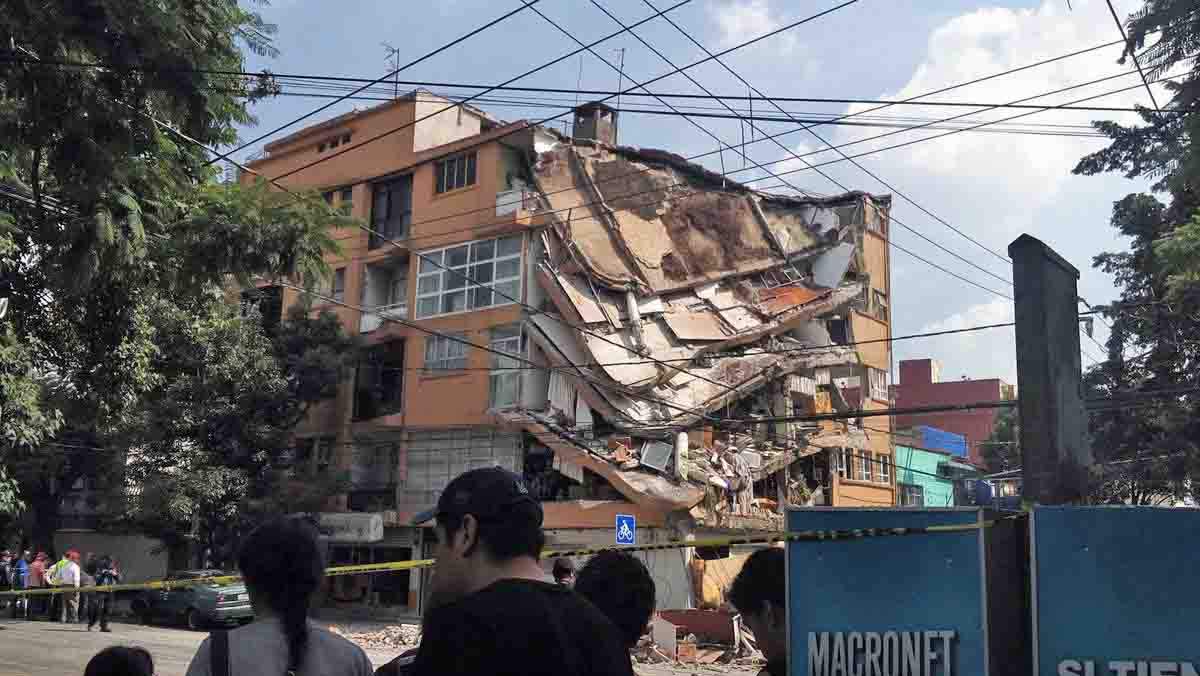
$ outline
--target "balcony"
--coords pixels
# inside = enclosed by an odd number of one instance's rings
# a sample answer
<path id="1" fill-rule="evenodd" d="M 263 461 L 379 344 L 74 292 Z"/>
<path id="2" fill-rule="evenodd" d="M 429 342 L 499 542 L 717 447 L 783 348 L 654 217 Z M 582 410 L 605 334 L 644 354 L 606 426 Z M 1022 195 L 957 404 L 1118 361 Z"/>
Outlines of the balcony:
<path id="1" fill-rule="evenodd" d="M 366 266 L 361 296 L 361 304 L 364 309 L 360 323 L 360 333 L 368 333 L 377 329 L 389 319 L 404 319 L 408 318 L 407 291 L 408 267 L 406 263 L 395 260 L 388 260 L 383 262 Z"/>
<path id="2" fill-rule="evenodd" d="M 534 193 L 526 188 L 520 187 L 513 189 L 496 192 L 495 213 L 497 217 L 512 215 L 516 218 L 521 212 L 531 210 Z"/>
<path id="3" fill-rule="evenodd" d="M 387 305 L 372 307 L 364 307 L 364 312 L 360 324 L 360 333 L 368 333 L 377 329 L 388 319 L 406 319 L 408 315 L 408 306 L 406 302 L 401 302 Z"/>

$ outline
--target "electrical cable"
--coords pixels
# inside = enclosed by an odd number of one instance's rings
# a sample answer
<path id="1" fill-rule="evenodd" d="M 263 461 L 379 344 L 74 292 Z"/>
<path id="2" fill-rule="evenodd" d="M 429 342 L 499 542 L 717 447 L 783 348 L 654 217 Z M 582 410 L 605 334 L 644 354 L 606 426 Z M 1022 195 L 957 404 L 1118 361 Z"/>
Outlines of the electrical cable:
<path id="1" fill-rule="evenodd" d="M 1133 51 L 1128 39 L 1125 29 L 1118 16 L 1115 10 L 1112 0 L 1106 0 L 1108 8 L 1121 36 L 1121 40 L 1125 47 L 1125 51 L 1131 56 L 1135 66 L 1149 96 L 1151 102 L 1156 112 L 1161 112 L 1161 108 L 1158 103 L 1140 63 L 1137 56 Z"/>
<path id="2" fill-rule="evenodd" d="M 397 127 L 379 133 L 349 147 L 329 154 L 273 177 L 276 181 L 293 175 L 334 158 L 359 149 L 369 144 L 408 128 L 420 122 L 464 104 L 495 89 L 488 88 L 457 103 L 427 114 Z M 581 47 L 503 82 L 500 86 L 510 84 L 527 76 L 545 69 L 584 51 L 587 47 Z M 691 2 L 693 0 L 681 0 L 670 7 L 640 21 L 636 25 L 640 25 Z M 588 44 L 588 48 L 606 41 L 621 34 L 626 31 L 617 31 Z M 561 114 L 550 117 L 541 122 L 526 126 L 534 126 L 558 118 Z M 845 4 L 851 4 L 859 0 L 846 0 Z"/>
<path id="3" fill-rule="evenodd" d="M 849 156 L 850 159 L 864 157 L 882 152 L 942 138 L 984 126 L 993 123 L 982 123 L 968 127 L 871 150 Z M 1076 100 L 1067 104 L 1095 99 L 1121 93 L 1143 87 L 1139 84 L 1132 86 L 1110 91 Z M 847 146 L 903 132 L 889 132 L 889 133 L 867 138 L 834 147 L 843 148 Z M 1044 111 L 1034 111 L 999 119 L 994 122 L 1006 122 Z M 812 169 L 839 163 L 846 160 L 833 160 L 811 165 Z M 779 175 L 788 175 L 809 169 L 802 168 L 794 170 L 779 172 Z M 1174 81 L 1177 77 L 1165 77 L 1152 81 L 1156 83 L 1170 81 Z M 1072 87 L 1076 88 L 1116 77 L 1112 76 Z M 828 151 L 823 149 L 804 154 L 811 155 Z M 1122 75 L 1133 74 L 1131 72 Z"/>
<path id="4" fill-rule="evenodd" d="M 533 11 L 559 31 L 578 44 L 584 47 L 594 56 L 619 74 L 624 75 L 623 70 L 595 52 L 591 47 L 587 47 L 571 33 L 534 7 Z M 661 103 L 669 107 L 674 114 L 683 116 L 688 122 L 717 142 L 719 147 L 723 146 L 736 147 L 726 143 L 712 132 L 691 118 L 697 114 L 684 113 L 665 100 L 659 97 L 654 97 Z M 744 161 L 749 161 L 757 168 L 777 178 L 786 185 L 796 191 L 808 194 L 806 191 L 777 176 L 761 165 L 747 156 L 744 151 L 740 153 Z M 641 38 L 627 26 L 618 22 L 622 29 L 640 40 Z M 695 81 L 690 74 L 680 71 L 683 76 L 694 83 Z M 663 57 L 670 67 L 678 69 L 676 65 Z M 648 89 L 641 87 L 645 92 L 650 93 Z"/>
<path id="5" fill-rule="evenodd" d="M 877 175 L 856 161 L 851 160 L 853 164 L 903 199 L 963 237 L 1007 263 L 1012 263 L 1008 258 L 996 252 L 942 219 Z M 744 85 L 757 94 L 794 122 L 799 121 L 774 100 L 769 98 L 721 59 L 714 57 L 717 63 Z M 942 250 L 995 278 L 1006 284 L 1012 284 L 1008 280 L 962 257 L 930 239 L 923 234 L 892 216 L 892 220 Z M 711 52 L 697 39 L 668 17 L 664 17 L 677 31 L 706 54 L 712 56 Z M 793 149 L 787 147 L 776 139 L 775 143 L 797 159 L 807 164 Z M 825 145 L 833 149 L 831 144 L 809 126 L 806 130 Z M 828 176 L 824 176 L 845 191 L 850 192 L 844 185 Z M 651 8 L 656 8 L 650 0 L 642 1 Z M 599 5 L 598 0 L 590 0 L 594 4 Z M 838 151 L 844 158 L 849 159 L 845 154 Z M 638 36 L 631 30 L 630 35 Z"/>
<path id="6" fill-rule="evenodd" d="M 542 0 L 521 0 L 522 6 L 512 10 L 453 40 L 399 67 L 383 76 L 363 85 L 349 94 L 332 101 L 269 131 L 231 150 L 228 154 L 234 154 L 298 123 L 328 109 L 352 95 L 357 94 L 371 86 L 387 80 L 402 72 L 431 58 L 489 29 L 524 10 L 532 7 Z M 212 164 L 220 158 L 207 161 L 204 166 Z"/>
<path id="7" fill-rule="evenodd" d="M 121 72 L 144 72 L 212 75 L 256 79 L 264 78 L 316 82 L 339 82 L 375 85 L 401 84 L 407 87 L 426 88 L 491 89 L 501 91 L 615 97 L 618 92 L 610 90 L 581 89 L 522 86 L 496 86 L 455 82 L 407 80 L 390 80 L 380 83 L 378 78 L 338 76 L 298 73 L 276 73 L 266 69 L 258 72 L 187 68 L 152 68 L 77 61 L 5 57 L 0 51 L 0 62 L 23 63 L 45 67 L 56 67 L 86 69 L 100 69 Z M 813 103 L 877 105 L 887 107 L 900 105 L 934 107 L 1041 108 L 1035 105 L 949 101 L 919 101 L 915 99 L 955 89 L 1120 44 L 1124 40 L 1116 40 L 1064 54 L 923 94 L 909 99 L 887 100 L 860 98 L 800 97 L 772 97 L 775 101 Z M 721 94 L 713 96 L 692 93 L 660 92 L 653 94 L 642 92 L 621 92 L 624 97 L 658 97 L 678 99 L 744 101 L 752 102 L 761 98 L 749 95 Z M 1077 106 L 1063 109 L 1085 112 L 1138 112 L 1136 107 Z"/>

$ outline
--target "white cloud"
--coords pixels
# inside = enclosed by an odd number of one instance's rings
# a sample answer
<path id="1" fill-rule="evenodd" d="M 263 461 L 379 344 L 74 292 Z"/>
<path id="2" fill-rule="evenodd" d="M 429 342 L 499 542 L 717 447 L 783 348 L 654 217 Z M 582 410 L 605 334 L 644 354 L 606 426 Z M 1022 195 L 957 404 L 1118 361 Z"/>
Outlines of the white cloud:
<path id="1" fill-rule="evenodd" d="M 781 27 L 783 23 L 780 19 L 770 0 L 729 0 L 717 3 L 709 8 L 710 15 L 719 30 L 719 44 L 722 49 L 737 45 Z M 768 39 L 772 44 L 772 51 L 785 54 L 790 52 L 796 47 L 796 39 L 793 34 L 786 32 Z"/>
<path id="2" fill-rule="evenodd" d="M 1040 238 L 1081 270 L 1079 293 L 1094 303 L 1113 296 L 1111 280 L 1090 268 L 1092 256 L 1103 250 L 1121 250 L 1127 247 L 1107 224 L 1112 202 L 1145 186 L 1116 176 L 1082 177 L 1070 174 L 1079 158 L 1104 146 L 1106 139 L 966 132 L 866 157 L 859 161 L 931 211 L 994 250 L 1004 253 L 1008 243 L 1024 232 Z M 892 91 L 880 92 L 879 99 L 901 99 L 1115 40 L 1117 32 L 1104 0 L 1074 0 L 1072 12 L 1059 0 L 1046 0 L 1032 9 L 985 8 L 951 18 L 930 33 L 924 54 L 907 82 Z M 893 307 L 897 334 L 932 331 L 1012 320 L 1012 302 L 983 292 L 898 252 L 893 257 Z M 1003 103 L 1130 70 L 1133 64 L 1119 65 L 1120 47 L 1115 46 L 930 97 L 934 100 Z M 1016 373 L 1013 330 L 1008 328 L 896 343 L 897 358 L 933 357 L 944 363 L 944 377 L 1000 377 L 1015 383 Z M 1011 267 L 895 196 L 894 215 L 977 264 L 1011 278 Z M 1013 289 L 894 226 L 892 237 L 900 245 L 996 291 L 1011 295 Z M 1131 114 L 1062 112 L 1037 113 L 1013 122 L 1079 125 L 1098 119 L 1136 120 Z M 1141 83 L 1136 74 L 1034 101 L 1053 105 Z M 1148 100 L 1144 89 L 1137 88 L 1082 105 L 1125 107 Z M 878 114 L 947 118 L 958 111 L 909 106 L 892 108 Z M 941 132 L 899 134 L 846 149 L 856 153 Z M 843 163 L 838 166 L 842 177 L 853 176 L 851 186 L 883 193 L 889 190 Z M 832 134 L 841 143 L 881 132 L 842 127 Z M 990 121 L 1027 111 L 1013 109 L 970 114 L 970 120 Z M 1116 3 L 1119 16 L 1141 5 L 1136 0 Z M 823 161 L 837 158 L 831 152 L 808 158 Z"/>
<path id="3" fill-rule="evenodd" d="M 953 334 L 934 338 L 899 341 L 895 344 L 897 364 L 902 359 L 931 357 L 941 362 L 942 380 L 954 380 L 962 377 L 975 378 L 999 377 L 1010 383 L 1016 383 L 1014 330 L 1011 326 Z M 993 300 L 971 306 L 942 318 L 922 325 L 914 332 L 925 333 L 952 330 L 1011 322 L 1014 318 L 1012 302 L 997 297 Z"/>

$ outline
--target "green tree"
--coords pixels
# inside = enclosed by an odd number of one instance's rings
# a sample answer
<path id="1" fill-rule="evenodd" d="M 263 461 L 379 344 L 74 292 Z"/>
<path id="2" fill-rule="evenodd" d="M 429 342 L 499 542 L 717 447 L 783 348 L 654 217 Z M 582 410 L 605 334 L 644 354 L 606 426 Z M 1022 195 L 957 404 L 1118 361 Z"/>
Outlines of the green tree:
<path id="1" fill-rule="evenodd" d="M 983 446 L 982 456 L 990 472 L 999 472 L 1019 468 L 1021 464 L 1021 455 L 1019 443 L 1020 429 L 1017 408 L 1004 408 L 999 411 L 994 422 L 992 431 Z"/>
<path id="2" fill-rule="evenodd" d="M 15 0 L 0 15 L 0 134 L 5 146 L 0 153 L 0 296 L 9 298 L 8 324 L 0 327 L 0 406 L 0 459 L 19 481 L 22 499 L 34 513 L 39 544 L 49 537 L 57 490 L 85 472 L 103 474 L 100 464 L 124 467 L 120 459 L 94 449 L 121 449 L 161 432 L 148 401 L 171 391 L 180 345 L 209 347 L 213 358 L 221 355 L 203 334 L 235 331 L 217 308 L 223 287 L 256 279 L 285 278 L 311 285 L 328 272 L 322 258 L 335 249 L 328 228 L 351 224 L 314 195 L 290 196 L 261 183 L 221 184 L 206 152 L 186 138 L 214 147 L 235 143 L 237 125 L 253 123 L 246 104 L 272 91 L 268 77 L 252 83 L 209 74 L 215 71 L 245 70 L 243 49 L 270 54 L 273 26 L 235 0 L 110 0 L 34 2 Z M 293 383 L 269 341 L 261 361 L 230 377 L 228 406 L 279 406 L 273 394 L 301 384 L 331 391 L 302 377 Z M 244 436 L 232 442 L 213 432 L 189 447 L 217 458 L 225 448 L 246 449 L 285 437 L 284 428 L 233 428 Z M 303 412 L 284 406 L 270 424 L 294 422 Z M 271 387 L 261 401 L 231 392 L 250 392 L 256 387 Z M 338 349 L 338 339 L 325 332 L 304 345 L 331 338 L 326 350 Z M 105 68 L 76 68 L 70 62 L 104 63 Z M 124 485 L 123 471 L 114 469 L 111 484 Z M 311 357 L 294 356 L 298 369 Z M 220 437 L 221 450 L 206 448 Z"/>
<path id="3" fill-rule="evenodd" d="M 1082 159 L 1074 170 L 1079 175 L 1118 171 L 1128 177 L 1151 179 L 1153 194 L 1133 193 L 1114 203 L 1111 225 L 1130 241 L 1129 251 L 1102 253 L 1094 258 L 1093 266 L 1113 276 L 1120 291 L 1119 303 L 1142 306 L 1108 313 L 1112 323 L 1107 360 L 1087 371 L 1084 384 L 1089 397 L 1123 397 L 1121 403 L 1090 414 L 1090 433 L 1098 467 L 1095 500 L 1155 504 L 1181 498 L 1189 491 L 1200 454 L 1197 420 L 1200 407 L 1195 396 L 1148 400 L 1124 394 L 1141 390 L 1196 387 L 1200 382 L 1197 359 L 1200 355 L 1200 264 L 1200 221 L 1196 220 L 1200 199 L 1200 159 L 1193 140 L 1200 129 L 1200 63 L 1194 58 L 1200 45 L 1200 15 L 1192 1 L 1150 0 L 1126 22 L 1129 38 L 1124 57 L 1135 55 L 1151 81 L 1182 70 L 1181 75 L 1165 84 L 1171 96 L 1160 111 L 1140 108 L 1141 124 L 1094 123 L 1112 142 L 1105 148 Z"/>

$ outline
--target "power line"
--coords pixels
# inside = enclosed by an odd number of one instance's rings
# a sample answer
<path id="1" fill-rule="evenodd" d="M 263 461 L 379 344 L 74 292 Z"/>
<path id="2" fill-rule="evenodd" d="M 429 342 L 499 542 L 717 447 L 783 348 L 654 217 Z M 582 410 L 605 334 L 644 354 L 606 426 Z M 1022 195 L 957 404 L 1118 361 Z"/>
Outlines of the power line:
<path id="1" fill-rule="evenodd" d="M 657 100 L 670 108 L 673 114 L 682 116 L 691 124 L 703 132 L 719 144 L 718 146 L 730 146 L 712 132 L 691 118 L 697 114 L 684 113 L 662 98 L 656 96 Z M 560 25 L 535 8 L 533 11 L 559 31 L 578 44 L 583 45 L 581 41 Z M 624 75 L 623 70 L 595 52 L 592 48 L 586 47 L 590 53 L 619 74 Z M 750 161 L 757 168 L 775 177 L 775 175 L 756 161 L 750 159 L 743 150 L 741 154 L 744 161 Z M 807 192 L 784 179 L 780 178 L 783 183 L 794 190 L 803 193 Z M 641 41 L 640 37 L 628 27 L 618 21 L 618 23 L 622 28 Z M 689 73 L 681 72 L 684 77 L 700 86 Z M 672 69 L 678 67 L 659 53 Z M 642 88 L 645 92 L 650 93 L 648 89 Z"/>
<path id="2" fill-rule="evenodd" d="M 276 133 L 326 110 L 349 97 L 359 93 L 371 86 L 395 77 L 396 75 L 481 33 L 532 6 L 542 0 L 522 0 L 522 6 L 510 11 L 455 39 L 399 67 L 380 78 L 373 80 L 344 96 L 332 101 L 271 130 L 231 150 L 229 154 L 234 154 L 271 136 Z M 220 158 L 207 161 L 205 166 L 220 160 Z"/>
<path id="3" fill-rule="evenodd" d="M 1095 50 L 1101 47 L 1110 46 L 1118 42 L 1113 42 L 1039 61 L 1034 63 L 985 76 L 976 79 L 913 96 L 904 101 L 911 102 L 924 97 L 934 95 L 962 87 L 1000 77 L 1013 73 L 1036 67 Z M 414 222 L 408 224 L 410 228 L 420 225 L 424 225 L 471 214 L 491 211 L 494 207 L 488 206 L 453 213 L 441 216 Z M 462 228 L 445 232 L 423 236 L 409 236 L 409 241 L 434 237 L 442 237 L 449 234 L 477 229 L 474 225 L 467 228 Z M 1090 82 L 1025 98 L 1017 101 L 1025 101 L 1062 92 L 1071 89 L 1092 84 L 1101 80 Z M 849 113 L 835 119 L 846 119 L 886 108 L 893 104 L 887 104 L 855 113 Z M 596 182 L 601 183 L 620 179 L 651 171 L 650 167 L 606 179 Z M 789 130 L 778 134 L 749 141 L 746 145 L 757 143 L 773 138 L 778 138 L 801 130 Z M 685 158 L 689 162 L 716 154 L 719 151 L 707 151 Z M 391 174 L 412 169 L 424 162 L 420 162 L 396 171 L 388 172 Z M 546 193 L 547 196 L 573 189 L 574 188 L 565 188 L 560 190 Z M 1104 79 L 1128 76 L 1130 72 L 1124 72 Z M 1003 122 L 999 121 L 977 126 L 977 128 Z M 1059 106 L 1046 106 L 1041 109 L 1055 109 Z M 964 116 L 959 116 L 948 118 L 942 121 L 949 121 Z M 509 202 L 502 206 L 511 206 L 520 202 Z M 727 173 L 733 174 L 738 173 L 742 170 L 734 170 Z M 636 87 L 621 91 L 626 94 Z M 857 143 L 857 141 L 842 145 L 843 147 Z M 870 137 L 862 141 L 871 140 L 879 137 Z M 643 193 L 633 193 L 627 197 Z M 470 147 L 480 145 L 476 144 Z"/>
<path id="4" fill-rule="evenodd" d="M 422 332 L 428 335 L 439 337 L 503 357 L 520 361 L 532 366 L 540 366 L 526 357 L 494 348 L 462 338 L 456 335 L 427 328 L 413 321 L 380 314 L 382 320 L 399 324 Z M 671 403 L 653 396 L 636 393 L 617 383 L 610 384 L 590 377 L 578 371 L 576 366 L 559 368 L 576 368 L 575 376 L 595 386 L 602 387 L 629 397 L 643 400 L 697 416 L 706 420 L 714 420 L 706 414 Z M 360 312 L 367 312 L 364 308 L 315 293 L 310 290 L 277 280 L 278 285 L 309 294 L 326 302 Z M 640 421 L 635 421 L 640 424 L 645 424 Z"/>
<path id="5" fill-rule="evenodd" d="M 994 123 L 989 122 L 918 139 L 871 150 L 849 156 L 849 158 L 858 158 L 933 140 L 960 133 Z M 1079 99 L 1072 103 L 1105 97 L 1131 90 L 1141 88 L 1140 84 Z M 897 132 L 889 133 L 835 146 L 841 148 L 850 145 L 887 136 Z M 1000 119 L 994 122 L 1004 122 L 1020 118 L 1043 111 L 1034 111 Z M 833 160 L 821 163 L 814 164 L 809 167 L 813 169 L 839 163 L 846 160 Z M 779 172 L 780 176 L 807 170 L 802 168 L 794 170 Z M 1174 81 L 1175 77 L 1165 77 L 1152 82 Z M 1074 88 L 1113 78 L 1109 77 L 1081 85 L 1077 85 L 1070 88 Z M 824 149 L 805 154 L 808 155 L 826 152 Z M 1053 106 L 1046 109 L 1053 110 Z"/>
<path id="6" fill-rule="evenodd" d="M 419 122 L 462 105 L 495 89 L 491 87 L 464 99 L 460 102 L 435 111 L 405 124 L 380 133 L 350 147 L 331 153 L 274 177 L 278 180 L 291 176 L 319 164 L 353 151 L 415 125 Z M 621 30 L 608 35 L 532 69 L 526 71 L 502 83 L 501 86 L 510 84 L 527 76 L 542 70 L 583 52 L 588 48 L 604 42 L 625 32 Z M 635 25 L 640 25 L 691 2 L 693 0 L 681 0 L 670 7 L 640 21 Z M 542 122 L 550 121 L 560 116 L 555 114 Z M 845 4 L 850 4 L 859 0 L 847 0 Z M 734 48 L 739 48 L 751 43 L 746 43 Z M 431 158 L 421 163 L 432 161 Z"/>
<path id="7" fill-rule="evenodd" d="M 386 74 L 383 78 L 354 77 L 298 73 L 278 73 L 267 70 L 257 72 L 213 69 L 130 66 L 67 60 L 35 59 L 0 55 L 0 62 L 23 63 L 36 66 L 107 70 L 121 72 L 147 72 L 171 74 L 201 74 L 256 79 L 265 78 L 318 82 L 367 84 L 371 86 L 394 84 L 419 88 L 486 89 L 517 92 L 615 97 L 619 92 L 612 90 L 476 84 L 457 82 L 413 80 L 390 80 Z M 921 101 L 917 99 L 1009 74 L 1120 44 L 1125 41 L 1116 40 L 1072 52 L 902 100 L 887 100 L 863 98 L 803 97 L 773 96 L 774 101 L 809 103 L 878 105 L 882 107 L 898 106 L 1014 108 L 1040 109 L 1042 106 L 1003 103 L 948 101 Z M 760 96 L 732 94 L 717 94 L 713 95 L 677 92 L 660 92 L 654 93 L 621 91 L 622 97 L 659 97 L 673 99 L 744 101 L 751 102 L 766 99 Z M 1138 112 L 1136 107 L 1070 106 L 1060 110 L 1087 112 Z"/>
<path id="8" fill-rule="evenodd" d="M 1112 0 L 1106 0 L 1108 8 L 1121 36 L 1122 41 L 1125 45 L 1125 49 L 1130 55 L 1149 96 L 1150 100 L 1156 111 L 1161 112 L 1161 109 L 1152 90 L 1140 63 L 1129 42 L 1125 29 L 1118 16 L 1113 5 Z"/>
<path id="9" fill-rule="evenodd" d="M 851 160 L 857 167 L 920 210 L 968 240 L 1004 261 L 1011 263 L 1008 258 L 1003 256 L 951 225 L 857 162 Z M 722 60 L 716 57 L 715 61 L 734 77 L 795 122 L 799 121 L 775 101 L 767 96 Z M 946 252 L 1006 284 L 1011 282 L 973 263 L 935 242 L 914 229 L 893 217 L 898 224 Z M 668 17 L 667 21 L 682 35 L 707 54 L 711 55 L 710 51 L 694 37 Z M 831 144 L 809 126 L 805 126 L 806 130 L 825 145 L 834 148 Z M 776 144 L 788 151 L 795 158 L 807 163 L 793 150 L 776 140 Z M 839 182 L 833 181 L 836 185 L 847 191 L 846 187 Z M 643 0 L 644 3 L 653 8 L 652 0 Z M 848 159 L 846 155 L 839 150 L 839 154 Z M 598 0 L 591 0 L 595 5 Z M 830 176 L 825 178 L 833 180 Z"/>

